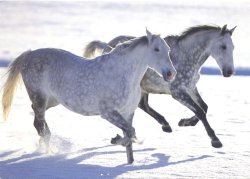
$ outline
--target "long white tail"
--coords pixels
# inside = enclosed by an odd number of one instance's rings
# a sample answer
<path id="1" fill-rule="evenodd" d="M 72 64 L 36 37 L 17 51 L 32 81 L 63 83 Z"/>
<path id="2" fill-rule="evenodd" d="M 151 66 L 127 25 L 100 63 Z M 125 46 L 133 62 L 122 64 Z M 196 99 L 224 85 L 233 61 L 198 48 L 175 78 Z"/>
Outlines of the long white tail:
<path id="1" fill-rule="evenodd" d="M 31 51 L 27 51 L 23 53 L 12 62 L 14 63 L 11 64 L 7 73 L 9 74 L 7 80 L 4 85 L 3 88 L 2 104 L 3 110 L 3 116 L 4 120 L 6 120 L 10 111 L 11 106 L 13 98 L 14 93 L 16 88 L 17 82 L 19 81 L 20 77 L 20 73 L 21 67 L 26 56 Z"/>
<path id="2" fill-rule="evenodd" d="M 93 41 L 88 44 L 85 48 L 84 50 L 83 57 L 90 58 L 97 56 L 95 54 L 97 50 L 102 52 L 105 48 L 109 48 L 112 49 L 112 47 L 110 47 L 107 43 L 100 41 L 96 41 L 98 40 L 94 41 Z"/>

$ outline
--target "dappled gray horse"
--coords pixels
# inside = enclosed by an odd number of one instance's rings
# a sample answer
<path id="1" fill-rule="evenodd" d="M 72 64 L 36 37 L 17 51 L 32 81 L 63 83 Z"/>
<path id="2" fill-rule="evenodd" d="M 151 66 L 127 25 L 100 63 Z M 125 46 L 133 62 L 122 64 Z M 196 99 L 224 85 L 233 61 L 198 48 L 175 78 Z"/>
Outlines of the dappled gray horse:
<path id="1" fill-rule="evenodd" d="M 170 57 L 177 71 L 176 78 L 170 83 L 166 83 L 156 72 L 151 69 L 148 69 L 141 82 L 142 92 L 142 96 L 139 107 L 156 119 L 162 126 L 163 131 L 168 132 L 173 132 L 169 124 L 164 117 L 151 108 L 148 103 L 148 93 L 163 94 L 171 94 L 173 98 L 180 102 L 194 112 L 195 116 L 188 119 L 181 119 L 178 126 L 195 126 L 200 119 L 205 127 L 209 137 L 211 138 L 212 146 L 217 148 L 222 146 L 222 144 L 217 137 L 207 121 L 206 115 L 208 108 L 207 104 L 204 102 L 199 93 L 196 86 L 200 76 L 199 72 L 201 67 L 210 55 L 215 59 L 219 66 L 224 77 L 228 77 L 232 75 L 234 71 L 233 52 L 234 47 L 231 36 L 235 28 L 228 30 L 226 25 L 222 27 L 203 25 L 205 26 L 198 26 L 192 27 L 183 32 L 180 36 L 167 36 L 164 40 L 170 45 Z M 108 43 L 97 41 L 93 41 L 86 46 L 84 57 L 90 57 L 95 55 L 96 50 L 100 50 L 104 53 L 108 52 L 114 47 L 121 42 L 135 38 L 131 36 L 118 36 Z"/>
<path id="2" fill-rule="evenodd" d="M 124 132 L 124 138 L 120 138 L 115 141 L 116 144 L 120 144 L 126 147 L 128 164 L 133 162 L 132 139 L 135 135 L 135 130 L 132 126 L 132 121 L 134 112 L 137 107 L 140 100 L 141 94 L 140 81 L 149 66 L 161 74 L 166 81 L 171 81 L 175 76 L 176 72 L 169 58 L 169 48 L 164 40 L 157 35 L 153 35 L 147 31 L 147 35 L 119 45 L 109 53 L 96 58 L 92 60 L 88 60 L 63 50 L 47 48 L 48 49 L 40 49 L 33 51 L 28 51 L 19 56 L 11 65 L 9 71 L 9 75 L 4 87 L 3 97 L 2 100 L 4 117 L 6 118 L 11 105 L 14 91 L 20 72 L 30 98 L 35 115 L 34 125 L 38 133 L 41 137 L 40 142 L 48 147 L 51 134 L 48 126 L 45 120 L 45 111 L 50 108 L 60 104 L 72 111 L 84 115 L 100 115 L 100 116 L 119 128 Z"/>

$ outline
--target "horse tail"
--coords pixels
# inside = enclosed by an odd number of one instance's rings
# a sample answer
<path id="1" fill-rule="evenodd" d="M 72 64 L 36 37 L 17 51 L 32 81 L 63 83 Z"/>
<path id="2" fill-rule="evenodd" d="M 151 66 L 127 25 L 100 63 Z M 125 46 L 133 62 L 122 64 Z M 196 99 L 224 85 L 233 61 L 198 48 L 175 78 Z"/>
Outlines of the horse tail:
<path id="1" fill-rule="evenodd" d="M 3 88 L 2 102 L 3 112 L 3 116 L 4 120 L 7 120 L 8 114 L 9 114 L 13 98 L 14 93 L 16 88 L 17 82 L 19 82 L 21 68 L 25 58 L 30 51 L 27 51 L 23 53 L 12 62 L 7 73 L 8 75 L 7 80 L 4 85 Z"/>
<path id="2" fill-rule="evenodd" d="M 95 40 L 97 41 L 93 41 L 88 44 L 85 48 L 84 50 L 83 57 L 89 58 L 94 57 L 95 57 L 95 54 L 96 50 L 102 51 L 107 48 L 110 49 L 112 49 L 112 47 L 111 47 L 106 43 L 101 41 Z"/>

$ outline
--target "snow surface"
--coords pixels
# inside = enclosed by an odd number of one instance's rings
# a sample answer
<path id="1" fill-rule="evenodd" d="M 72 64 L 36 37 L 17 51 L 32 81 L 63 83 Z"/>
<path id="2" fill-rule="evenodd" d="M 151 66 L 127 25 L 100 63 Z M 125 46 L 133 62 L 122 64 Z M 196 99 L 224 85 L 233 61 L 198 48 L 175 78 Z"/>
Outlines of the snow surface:
<path id="1" fill-rule="evenodd" d="M 139 109 L 137 109 L 134 119 L 134 126 L 138 137 L 143 143 L 133 145 L 135 162 L 131 165 L 126 165 L 126 157 L 125 148 L 111 145 L 109 140 L 121 131 L 100 117 L 86 117 L 73 113 L 60 106 L 47 110 L 46 118 L 52 133 L 51 146 L 53 153 L 49 154 L 40 154 L 37 150 L 39 138 L 33 124 L 34 117 L 26 91 L 24 86 L 19 87 L 14 99 L 11 114 L 5 123 L 0 117 L 0 179 L 14 179 L 83 178 L 193 178 L 240 179 L 250 178 L 249 168 L 250 164 L 250 117 L 249 108 L 250 104 L 249 85 L 250 77 L 238 77 L 224 78 L 220 76 L 209 76 L 203 75 L 198 85 L 201 94 L 209 106 L 208 115 L 208 120 L 223 144 L 223 148 L 217 149 L 213 148 L 203 126 L 199 123 L 194 127 L 181 128 L 177 126 L 179 119 L 193 115 L 190 111 L 167 95 L 150 95 L 150 105 L 159 112 L 166 117 L 173 129 L 173 133 L 164 133 L 159 125 L 155 120 Z M 249 25 L 250 5 L 248 1 L 236 1 L 228 3 L 228 1 L 187 1 L 183 0 L 175 2 L 174 0 L 156 2 L 152 0 L 144 1 L 119 1 L 81 2 L 58 1 L 50 2 L 37 2 L 33 1 L 25 2 L 0 2 L 0 59 L 12 59 L 25 50 L 47 47 L 63 48 L 81 56 L 82 49 L 87 42 L 96 39 L 107 41 L 117 35 L 124 34 L 140 36 L 145 34 L 145 25 L 154 32 L 160 33 L 164 36 L 170 34 L 178 34 L 186 28 L 194 25 L 205 24 L 214 24 L 223 25 L 227 23 L 229 27 L 238 26 L 233 36 L 235 47 L 235 65 L 241 67 L 250 66 L 248 45 L 249 39 Z M 4 84 L 6 68 L 0 68 L 0 87 Z M 212 58 L 208 60 L 207 66 L 217 66 Z"/>
<path id="2" fill-rule="evenodd" d="M 219 76 L 202 76 L 198 86 L 202 95 L 209 106 L 208 119 L 224 146 L 220 149 L 213 148 L 202 124 L 198 123 L 196 127 L 179 128 L 177 124 L 180 118 L 192 116 L 191 112 L 167 95 L 150 95 L 150 104 L 166 117 L 173 129 L 173 133 L 164 133 L 156 121 L 138 108 L 134 118 L 134 125 L 138 138 L 144 142 L 140 144 L 133 144 L 135 161 L 132 165 L 126 165 L 126 155 L 124 147 L 110 145 L 110 139 L 122 131 L 99 117 L 84 117 L 67 110 L 61 106 L 48 110 L 46 117 L 52 133 L 51 147 L 55 154 L 46 155 L 36 152 L 39 138 L 33 124 L 33 113 L 31 109 L 29 100 L 24 87 L 18 89 L 8 121 L 0 123 L 0 179 L 24 178 L 226 178 L 250 178 L 249 168 L 250 164 L 250 121 L 249 110 L 250 100 L 249 96 L 250 86 L 245 84 L 250 81 L 250 77 L 234 77 L 226 79 Z"/>

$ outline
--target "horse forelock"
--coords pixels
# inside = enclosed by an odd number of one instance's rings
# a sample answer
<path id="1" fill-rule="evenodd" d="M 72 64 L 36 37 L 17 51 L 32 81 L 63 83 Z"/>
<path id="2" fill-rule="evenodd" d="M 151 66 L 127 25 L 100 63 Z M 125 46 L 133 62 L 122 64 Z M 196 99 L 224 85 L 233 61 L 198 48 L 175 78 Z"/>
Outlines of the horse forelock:
<path id="1" fill-rule="evenodd" d="M 222 30 L 222 28 L 218 26 L 212 25 L 200 25 L 202 26 L 197 26 L 191 27 L 182 32 L 178 37 L 178 41 L 182 40 L 189 36 L 197 33 L 203 31 L 209 31 L 213 30 L 216 31 L 221 32 L 221 35 L 223 35 L 227 33 L 230 33 L 230 30 L 228 29 Z"/>

